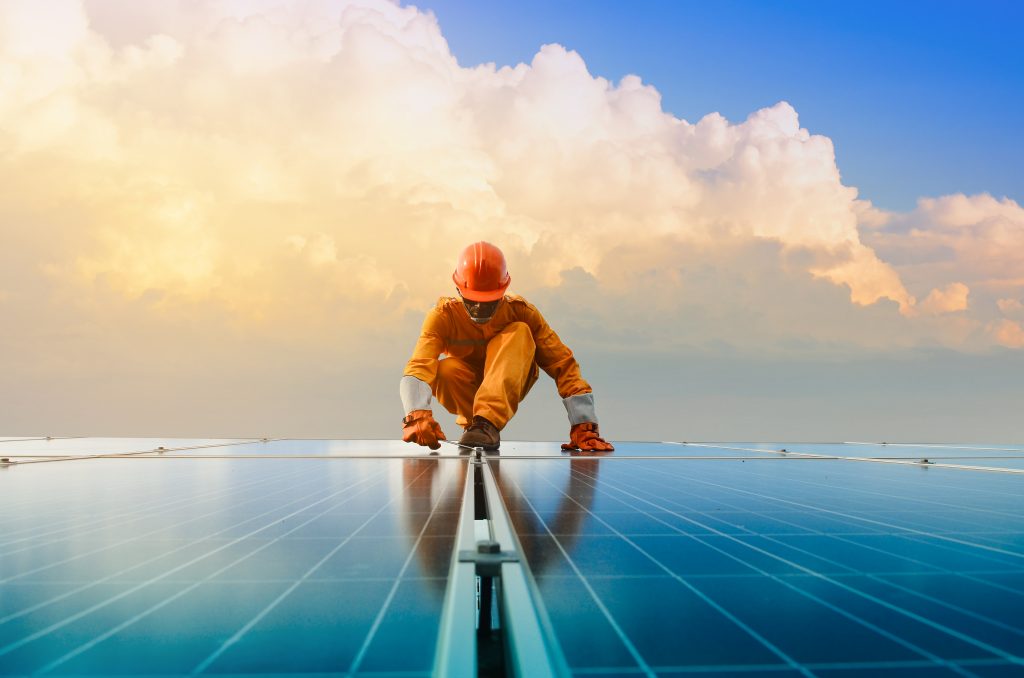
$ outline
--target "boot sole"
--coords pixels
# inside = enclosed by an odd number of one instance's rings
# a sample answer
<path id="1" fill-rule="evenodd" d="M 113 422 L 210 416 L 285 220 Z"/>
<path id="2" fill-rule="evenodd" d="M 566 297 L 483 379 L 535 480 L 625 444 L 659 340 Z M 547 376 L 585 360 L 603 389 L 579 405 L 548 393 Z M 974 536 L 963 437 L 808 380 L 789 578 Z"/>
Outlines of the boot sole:
<path id="1" fill-rule="evenodd" d="M 500 447 L 500 442 L 496 444 L 473 444 L 464 442 L 460 440 L 458 443 L 459 446 L 464 448 L 471 449 L 480 448 L 486 451 L 497 451 Z"/>

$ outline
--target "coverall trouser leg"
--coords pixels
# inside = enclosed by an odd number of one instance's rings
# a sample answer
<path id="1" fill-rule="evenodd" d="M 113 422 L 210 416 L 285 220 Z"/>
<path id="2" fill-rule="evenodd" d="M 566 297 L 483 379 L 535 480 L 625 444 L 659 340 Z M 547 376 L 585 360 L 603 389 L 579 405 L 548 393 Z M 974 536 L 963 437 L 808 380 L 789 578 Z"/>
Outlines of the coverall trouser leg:
<path id="1" fill-rule="evenodd" d="M 536 348 L 530 329 L 524 322 L 511 323 L 488 342 L 482 372 L 466 361 L 450 357 L 440 361 L 434 387 L 434 394 L 444 407 L 457 416 L 456 423 L 463 427 L 468 426 L 474 416 L 483 416 L 501 430 L 516 412 L 519 404 L 539 377 L 539 370 L 534 360 Z"/>
<path id="2" fill-rule="evenodd" d="M 442 405 L 451 413 L 457 415 L 456 422 L 460 427 L 465 428 L 472 419 L 473 413 L 473 403 L 476 392 L 482 380 L 482 375 L 467 362 L 458 358 L 448 357 L 439 361 L 435 381 L 433 385 L 433 394 Z"/>

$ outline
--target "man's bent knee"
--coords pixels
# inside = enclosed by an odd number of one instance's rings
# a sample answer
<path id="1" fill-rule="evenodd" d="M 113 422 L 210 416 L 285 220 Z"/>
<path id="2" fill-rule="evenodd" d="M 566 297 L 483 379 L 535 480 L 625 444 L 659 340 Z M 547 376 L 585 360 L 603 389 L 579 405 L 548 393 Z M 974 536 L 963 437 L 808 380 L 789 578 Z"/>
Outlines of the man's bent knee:
<path id="1" fill-rule="evenodd" d="M 532 332 L 527 324 L 523 322 L 511 322 L 492 339 L 493 341 L 502 337 L 516 341 L 520 341 L 527 342 L 531 347 L 535 348 L 535 343 Z"/>
<path id="2" fill-rule="evenodd" d="M 465 362 L 456 358 L 449 357 L 439 361 L 437 369 L 437 381 L 447 382 L 454 381 L 462 382 L 475 380 L 475 371 Z"/>

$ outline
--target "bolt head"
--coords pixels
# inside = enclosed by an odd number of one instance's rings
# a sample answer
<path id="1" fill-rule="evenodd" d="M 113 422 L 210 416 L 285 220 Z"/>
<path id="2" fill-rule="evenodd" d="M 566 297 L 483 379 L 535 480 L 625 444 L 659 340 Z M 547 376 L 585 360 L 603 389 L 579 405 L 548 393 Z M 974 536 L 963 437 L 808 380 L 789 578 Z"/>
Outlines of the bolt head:
<path id="1" fill-rule="evenodd" d="M 491 540 L 482 540 L 477 543 L 478 553 L 489 554 L 496 554 L 500 553 L 501 549 L 499 542 Z"/>

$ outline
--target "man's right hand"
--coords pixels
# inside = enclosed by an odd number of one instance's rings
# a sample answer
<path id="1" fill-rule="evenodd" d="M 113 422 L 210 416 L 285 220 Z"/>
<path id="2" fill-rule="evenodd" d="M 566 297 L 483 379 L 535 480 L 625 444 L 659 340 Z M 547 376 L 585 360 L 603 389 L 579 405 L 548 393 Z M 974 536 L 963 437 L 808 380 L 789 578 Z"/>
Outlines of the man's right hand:
<path id="1" fill-rule="evenodd" d="M 439 440 L 447 440 L 439 425 L 433 417 L 431 410 L 413 410 L 402 420 L 403 426 L 403 441 L 408 442 L 413 442 L 419 445 L 435 450 L 440 448 Z"/>

